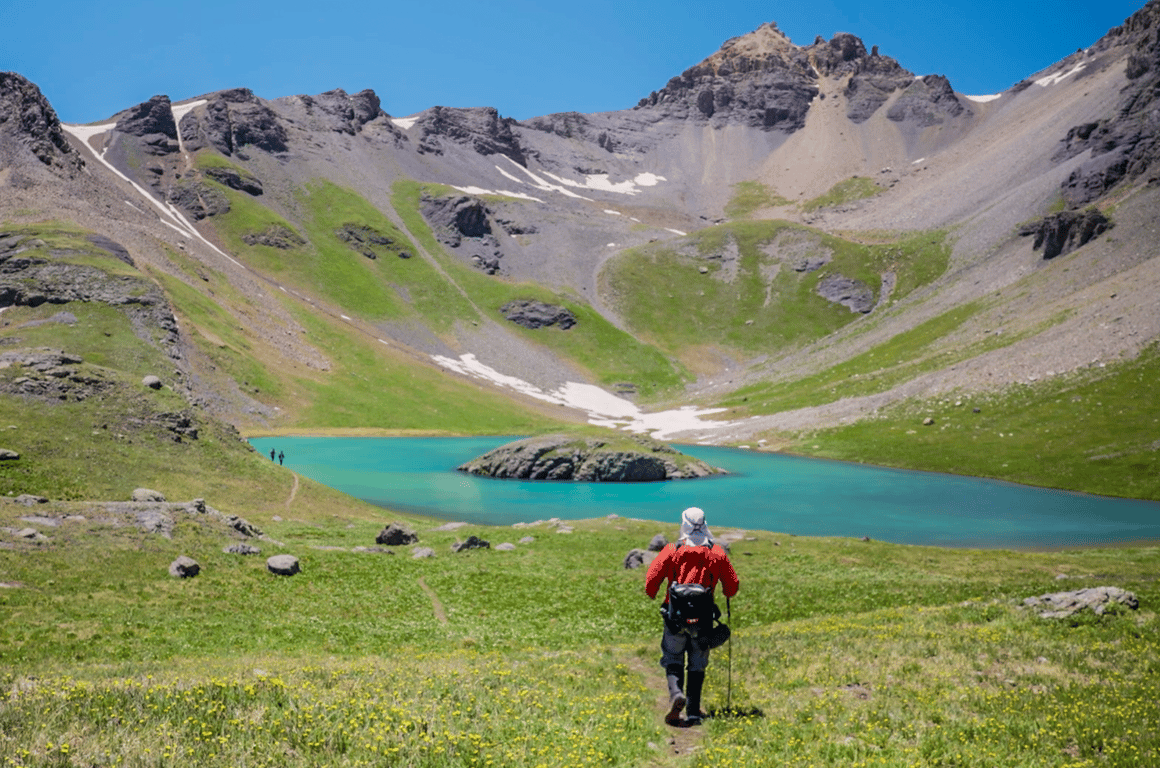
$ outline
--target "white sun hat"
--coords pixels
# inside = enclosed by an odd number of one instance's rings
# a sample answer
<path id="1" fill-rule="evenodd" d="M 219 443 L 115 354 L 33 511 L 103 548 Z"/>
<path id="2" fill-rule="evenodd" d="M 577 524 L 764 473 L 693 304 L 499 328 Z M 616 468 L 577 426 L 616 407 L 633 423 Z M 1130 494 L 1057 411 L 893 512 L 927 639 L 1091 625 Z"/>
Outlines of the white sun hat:
<path id="1" fill-rule="evenodd" d="M 705 513 L 699 508 L 693 507 L 685 510 L 682 514 L 679 542 L 692 546 L 712 546 L 712 535 L 705 523 Z"/>

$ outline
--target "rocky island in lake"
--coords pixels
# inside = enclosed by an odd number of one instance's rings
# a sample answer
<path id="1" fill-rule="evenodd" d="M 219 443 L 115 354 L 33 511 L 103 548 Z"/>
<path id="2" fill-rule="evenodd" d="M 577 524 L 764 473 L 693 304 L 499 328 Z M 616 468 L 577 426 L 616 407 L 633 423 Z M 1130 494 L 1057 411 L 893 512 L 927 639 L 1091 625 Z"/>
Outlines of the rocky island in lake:
<path id="1" fill-rule="evenodd" d="M 599 438 L 570 436 L 557 434 L 523 439 L 499 447 L 458 467 L 459 471 L 501 479 L 566 480 L 597 482 L 639 482 L 697 478 L 728 473 L 700 460 L 677 451 L 661 442 L 642 436 Z"/>

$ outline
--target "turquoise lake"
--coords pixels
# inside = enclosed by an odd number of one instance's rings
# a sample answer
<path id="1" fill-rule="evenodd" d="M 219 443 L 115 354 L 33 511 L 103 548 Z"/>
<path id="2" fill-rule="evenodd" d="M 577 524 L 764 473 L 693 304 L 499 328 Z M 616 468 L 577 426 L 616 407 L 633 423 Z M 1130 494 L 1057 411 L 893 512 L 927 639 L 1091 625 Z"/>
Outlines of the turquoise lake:
<path id="1" fill-rule="evenodd" d="M 704 509 L 711 528 L 741 527 L 804 536 L 868 537 L 893 543 L 992 548 L 1043 548 L 1108 545 L 1160 540 L 1160 504 L 1086 495 L 958 476 L 900 470 L 724 448 L 682 445 L 677 448 L 732 473 L 727 477 L 657 483 L 615 484 L 516 481 L 479 478 L 455 471 L 456 466 L 515 438 L 380 438 L 282 437 L 251 439 L 252 446 L 267 456 L 272 448 L 285 453 L 285 467 L 375 505 L 453 520 L 500 526 L 539 520 L 599 518 L 613 514 L 677 524 L 681 510 L 692 505 Z"/>

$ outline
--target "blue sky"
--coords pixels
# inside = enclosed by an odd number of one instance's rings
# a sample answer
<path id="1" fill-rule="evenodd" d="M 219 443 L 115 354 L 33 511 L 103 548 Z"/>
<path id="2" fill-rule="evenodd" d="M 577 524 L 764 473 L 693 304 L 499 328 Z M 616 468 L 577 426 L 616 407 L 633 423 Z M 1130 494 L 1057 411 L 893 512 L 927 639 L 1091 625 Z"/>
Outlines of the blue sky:
<path id="1" fill-rule="evenodd" d="M 401 117 L 432 106 L 494 106 L 504 115 L 521 119 L 561 111 L 597 112 L 627 108 L 718 49 L 723 42 L 773 20 L 799 46 L 840 31 L 853 33 L 917 74 L 944 73 L 959 92 L 975 95 L 996 93 L 1096 40 L 1145 4 L 1143 0 L 929 0 L 925 2 L 822 0 L 802 2 L 599 0 L 564 5 L 539 0 L 337 1 L 304 3 L 287 0 L 202 0 L 192 3 L 146 1 L 0 0 L 0 70 L 16 71 L 38 84 L 64 122 L 95 122 L 161 93 L 176 101 L 221 89 L 243 86 L 266 98 L 342 88 L 350 92 L 374 88 L 388 113 Z"/>

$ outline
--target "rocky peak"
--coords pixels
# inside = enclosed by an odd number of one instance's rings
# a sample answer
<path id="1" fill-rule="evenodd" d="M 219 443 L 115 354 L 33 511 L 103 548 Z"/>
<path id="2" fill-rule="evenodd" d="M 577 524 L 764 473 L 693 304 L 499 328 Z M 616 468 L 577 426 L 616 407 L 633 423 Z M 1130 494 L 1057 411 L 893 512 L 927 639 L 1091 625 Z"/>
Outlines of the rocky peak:
<path id="1" fill-rule="evenodd" d="M 915 75 L 902 67 L 896 60 L 879 54 L 876 46 L 869 54 L 862 40 L 850 33 L 837 33 L 829 42 L 820 36 L 809 47 L 797 47 L 771 22 L 749 34 L 727 41 L 721 49 L 639 102 L 636 108 L 654 111 L 663 119 L 710 121 L 714 124 L 735 123 L 790 132 L 803 128 L 810 104 L 819 91 L 819 78 L 848 78 L 845 93 L 848 100 L 847 117 L 854 122 L 863 122 L 876 112 L 897 91 L 909 89 L 902 109 L 890 113 L 892 121 L 915 121 L 924 126 L 936 124 L 966 111 L 946 81 L 927 78 L 914 89 Z"/>
<path id="2" fill-rule="evenodd" d="M 816 69 L 824 76 L 838 76 L 852 73 L 858 70 L 859 66 L 869 58 L 862 40 L 849 33 L 838 33 L 828 42 L 819 35 L 808 49 L 808 54 Z M 875 60 L 879 58 L 875 49 Z"/>
<path id="3" fill-rule="evenodd" d="M 816 76 L 807 56 L 770 22 L 747 35 L 727 41 L 720 50 L 667 83 L 665 87 L 640 100 L 636 108 L 656 113 L 658 118 L 683 120 L 712 121 L 716 124 L 736 123 L 769 129 L 793 131 L 803 127 L 810 101 L 817 95 Z"/>
<path id="4" fill-rule="evenodd" d="M 157 95 L 148 100 L 117 115 L 116 131 L 141 138 L 149 153 L 161 155 L 179 151 L 177 128 L 173 115 L 171 102 L 168 96 Z"/>
<path id="5" fill-rule="evenodd" d="M 314 96 L 304 96 L 298 97 L 310 114 L 323 117 L 332 130 L 353 135 L 359 132 L 364 125 L 383 114 L 379 97 L 373 90 L 367 89 L 352 96 L 340 88 Z"/>
<path id="6" fill-rule="evenodd" d="M 481 155 L 503 154 L 522 166 L 527 164 L 526 156 L 517 136 L 512 130 L 516 120 L 501 117 L 496 109 L 491 107 L 468 108 L 464 109 L 436 106 L 425 111 L 416 119 L 416 126 L 422 129 L 417 151 L 438 155 L 443 154 L 445 141 L 469 147 Z"/>
<path id="7" fill-rule="evenodd" d="M 45 165 L 54 170 L 70 175 L 84 166 L 83 160 L 69 143 L 63 132 L 58 116 L 38 87 L 19 74 L 11 72 L 0 72 L 0 167 L 7 166 L 19 161 L 21 152 L 29 152 Z"/>
<path id="8" fill-rule="evenodd" d="M 270 153 L 287 152 L 287 131 L 274 112 L 248 89 L 239 88 L 215 93 L 206 97 L 208 102 L 202 109 L 189 112 L 182 120 L 180 127 L 182 140 L 190 151 L 210 146 L 229 157 L 248 145 Z"/>

